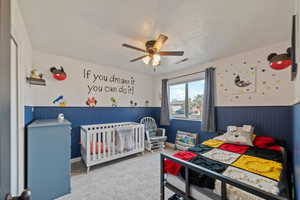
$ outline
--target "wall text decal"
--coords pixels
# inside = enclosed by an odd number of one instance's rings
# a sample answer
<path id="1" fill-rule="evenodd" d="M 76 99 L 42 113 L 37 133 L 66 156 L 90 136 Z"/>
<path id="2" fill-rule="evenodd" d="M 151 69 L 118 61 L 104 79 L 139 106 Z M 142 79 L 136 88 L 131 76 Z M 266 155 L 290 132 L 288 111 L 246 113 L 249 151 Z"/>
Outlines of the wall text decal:
<path id="1" fill-rule="evenodd" d="M 83 71 L 83 78 L 88 81 L 87 90 L 88 88 L 88 96 L 92 93 L 118 93 L 126 95 L 134 95 L 135 80 L 134 77 L 127 78 L 123 78 L 114 74 L 110 75 L 104 74 L 100 72 L 95 72 L 89 69 L 84 68 Z"/>

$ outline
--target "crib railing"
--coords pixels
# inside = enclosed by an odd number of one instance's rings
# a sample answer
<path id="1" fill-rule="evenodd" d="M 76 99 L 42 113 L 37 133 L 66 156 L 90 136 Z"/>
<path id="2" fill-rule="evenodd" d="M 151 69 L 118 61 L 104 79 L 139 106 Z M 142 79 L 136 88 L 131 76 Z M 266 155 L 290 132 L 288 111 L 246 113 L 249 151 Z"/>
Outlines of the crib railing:
<path id="1" fill-rule="evenodd" d="M 81 155 L 87 166 L 87 170 L 89 171 L 90 166 L 105 162 L 116 159 L 126 156 L 144 151 L 144 125 L 136 123 L 130 122 L 126 122 L 124 123 L 117 123 L 105 124 L 82 126 L 81 129 Z M 127 139 L 132 144 L 130 149 L 120 148 L 117 145 L 117 128 L 121 127 L 131 128 L 132 132 Z"/>

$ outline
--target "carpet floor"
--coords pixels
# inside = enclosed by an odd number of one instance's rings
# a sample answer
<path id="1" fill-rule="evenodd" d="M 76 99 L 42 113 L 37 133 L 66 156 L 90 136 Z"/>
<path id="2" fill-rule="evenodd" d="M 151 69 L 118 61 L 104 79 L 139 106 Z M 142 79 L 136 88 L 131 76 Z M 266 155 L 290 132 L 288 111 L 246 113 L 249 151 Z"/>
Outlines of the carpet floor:
<path id="1" fill-rule="evenodd" d="M 143 155 L 137 155 L 92 167 L 89 173 L 87 175 L 85 167 L 82 162 L 72 163 L 71 194 L 59 198 L 59 200 L 159 200 L 160 196 L 160 152 L 155 152 L 153 153 L 146 153 Z M 166 189 L 166 197 L 170 197 L 173 193 Z M 168 149 L 164 152 L 170 154 L 174 153 L 174 151 Z"/>

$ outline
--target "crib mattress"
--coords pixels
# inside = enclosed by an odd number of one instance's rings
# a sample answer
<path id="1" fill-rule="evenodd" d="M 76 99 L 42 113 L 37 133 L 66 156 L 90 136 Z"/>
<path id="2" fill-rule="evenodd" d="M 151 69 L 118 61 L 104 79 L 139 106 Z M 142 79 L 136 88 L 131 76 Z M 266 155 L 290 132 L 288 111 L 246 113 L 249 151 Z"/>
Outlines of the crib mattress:
<path id="1" fill-rule="evenodd" d="M 283 171 L 283 156 L 281 152 L 270 149 L 259 148 L 254 146 L 246 148 L 241 146 L 244 151 L 237 151 L 238 146 L 234 147 L 232 152 L 230 149 L 224 150 L 222 149 L 223 142 L 214 140 L 210 140 L 187 150 L 198 155 L 187 161 L 192 163 L 219 173 L 231 178 L 253 186 L 265 191 L 278 195 L 283 195 L 286 188 L 282 187 L 285 179 Z M 203 188 L 213 189 L 216 194 L 221 194 L 221 182 L 213 179 L 203 174 L 190 171 L 189 176 L 189 180 L 192 185 L 191 190 L 191 194 L 195 199 L 199 199 L 199 193 L 203 192 Z M 259 197 L 229 185 L 227 185 L 227 196 L 229 200 L 237 200 L 241 199 L 252 200 L 262 200 Z M 184 191 L 184 179 L 185 169 L 182 167 L 177 177 L 168 174 L 168 178 L 171 184 L 176 184 L 176 186 Z M 235 152 L 243 152 L 242 154 Z"/>

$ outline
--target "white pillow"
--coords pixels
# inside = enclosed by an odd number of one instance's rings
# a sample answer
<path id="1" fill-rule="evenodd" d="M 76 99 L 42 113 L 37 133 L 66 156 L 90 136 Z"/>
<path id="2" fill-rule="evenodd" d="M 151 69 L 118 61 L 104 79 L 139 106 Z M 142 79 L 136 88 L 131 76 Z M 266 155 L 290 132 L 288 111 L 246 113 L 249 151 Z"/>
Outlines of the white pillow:
<path id="1" fill-rule="evenodd" d="M 248 134 L 253 134 L 254 132 L 254 127 L 250 125 L 243 125 L 242 130 L 243 128 L 243 131 L 250 133 Z"/>
<path id="2" fill-rule="evenodd" d="M 228 143 L 240 145 L 244 145 L 253 146 L 252 139 L 252 134 L 249 134 L 249 133 L 242 130 L 243 129 L 237 129 L 239 130 L 235 130 L 227 131 L 224 135 L 225 141 L 223 142 Z"/>
<path id="3" fill-rule="evenodd" d="M 223 134 L 218 136 L 213 138 L 213 139 L 218 140 L 225 142 L 226 138 L 225 135 L 226 133 Z"/>
<path id="4" fill-rule="evenodd" d="M 244 145 L 253 146 L 253 141 L 252 143 L 253 137 L 253 135 L 254 127 L 249 125 L 245 125 L 242 127 L 232 126 L 228 126 L 227 128 L 227 132 L 224 134 L 220 136 L 215 137 L 214 139 L 224 141 L 222 142 L 228 143 L 240 145 Z"/>
<path id="5" fill-rule="evenodd" d="M 232 126 L 228 126 L 227 128 L 227 132 L 230 131 L 238 131 L 240 130 L 246 132 L 250 134 L 253 134 L 254 130 L 254 127 L 250 125 L 243 125 L 242 127 Z"/>

